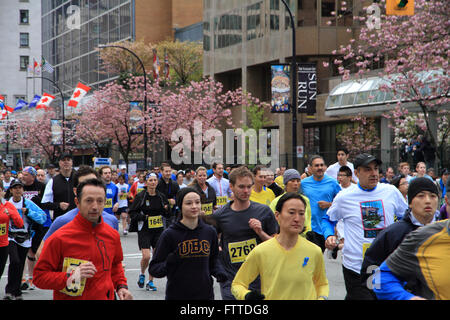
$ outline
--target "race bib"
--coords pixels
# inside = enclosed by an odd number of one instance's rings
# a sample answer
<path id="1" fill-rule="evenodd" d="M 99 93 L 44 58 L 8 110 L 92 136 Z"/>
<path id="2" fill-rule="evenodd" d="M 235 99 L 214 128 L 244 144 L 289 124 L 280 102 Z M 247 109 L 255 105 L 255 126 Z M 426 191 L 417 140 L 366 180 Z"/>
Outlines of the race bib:
<path id="1" fill-rule="evenodd" d="M 202 204 L 201 209 L 205 214 L 206 215 L 211 215 L 213 211 L 213 203 L 212 202 L 208 203 Z"/>
<path id="2" fill-rule="evenodd" d="M 105 208 L 112 208 L 112 198 L 107 198 L 106 201 L 104 209 Z"/>
<path id="3" fill-rule="evenodd" d="M 128 193 L 124 193 L 120 195 L 119 200 L 127 200 L 127 197 Z"/>
<path id="4" fill-rule="evenodd" d="M 228 198 L 227 196 L 220 196 L 218 197 L 217 198 L 217 205 L 221 206 L 227 204 Z"/>
<path id="5" fill-rule="evenodd" d="M 0 236 L 6 235 L 6 233 L 7 229 L 6 224 L 0 224 Z"/>
<path id="6" fill-rule="evenodd" d="M 244 262 L 246 258 L 251 251 L 252 249 L 256 247 L 257 243 L 255 238 L 244 241 L 230 243 L 228 244 L 229 252 L 231 263 L 237 263 Z"/>
<path id="7" fill-rule="evenodd" d="M 158 216 L 149 216 L 148 219 L 148 227 L 149 229 L 158 228 L 162 228 L 163 226 L 162 216 L 160 215 Z"/>
<path id="8" fill-rule="evenodd" d="M 137 188 L 136 193 L 137 194 L 144 190 L 144 188 Z"/>
<path id="9" fill-rule="evenodd" d="M 70 296 L 81 296 L 83 293 L 85 286 L 86 282 L 86 278 L 82 278 L 84 279 L 75 279 L 75 281 L 69 285 L 67 286 L 62 290 L 60 292 Z M 68 273 L 72 273 L 77 267 L 83 263 L 87 263 L 89 261 L 74 258 L 66 257 L 65 259 L 64 257 L 63 267 L 62 271 Z"/>

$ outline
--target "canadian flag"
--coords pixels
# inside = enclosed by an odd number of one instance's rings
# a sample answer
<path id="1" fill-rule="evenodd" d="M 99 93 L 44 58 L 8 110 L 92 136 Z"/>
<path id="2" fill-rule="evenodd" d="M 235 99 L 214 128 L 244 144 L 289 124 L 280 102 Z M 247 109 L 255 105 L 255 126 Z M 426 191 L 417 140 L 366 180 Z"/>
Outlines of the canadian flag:
<path id="1" fill-rule="evenodd" d="M 45 93 L 44 92 L 41 98 L 37 104 L 36 109 L 44 109 L 46 110 L 50 108 L 50 104 L 55 98 L 55 97 L 49 94 Z"/>
<path id="2" fill-rule="evenodd" d="M 86 94 L 91 88 L 79 82 L 71 98 L 68 103 L 68 106 L 76 108 L 79 102 Z"/>

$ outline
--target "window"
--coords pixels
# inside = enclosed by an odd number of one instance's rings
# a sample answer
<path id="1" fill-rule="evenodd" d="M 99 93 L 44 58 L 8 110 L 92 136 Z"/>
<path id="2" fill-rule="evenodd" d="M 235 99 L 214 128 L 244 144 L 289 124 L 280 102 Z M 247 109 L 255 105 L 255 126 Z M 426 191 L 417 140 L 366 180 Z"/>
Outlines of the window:
<path id="1" fill-rule="evenodd" d="M 20 47 L 29 47 L 29 33 L 20 33 Z"/>
<path id="2" fill-rule="evenodd" d="M 336 24 L 336 4 L 335 0 L 322 0 L 321 7 L 321 25 L 324 26 L 335 26 Z"/>
<path id="3" fill-rule="evenodd" d="M 313 26 L 317 25 L 317 2 L 315 1 L 298 0 L 297 25 L 298 27 L 307 26 Z"/>
<path id="4" fill-rule="evenodd" d="M 26 71 L 29 64 L 29 56 L 20 56 L 20 71 Z"/>
<path id="5" fill-rule="evenodd" d="M 29 24 L 29 10 L 20 10 L 20 24 Z"/>

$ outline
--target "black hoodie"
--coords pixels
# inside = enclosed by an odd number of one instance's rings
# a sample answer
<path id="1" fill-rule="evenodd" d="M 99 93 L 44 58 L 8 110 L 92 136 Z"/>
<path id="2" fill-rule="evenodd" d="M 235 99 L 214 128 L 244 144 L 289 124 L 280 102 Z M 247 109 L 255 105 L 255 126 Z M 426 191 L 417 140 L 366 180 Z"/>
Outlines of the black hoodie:
<path id="1" fill-rule="evenodd" d="M 218 241 L 217 234 L 214 228 L 206 224 L 199 218 L 198 226 L 192 230 L 185 226 L 179 221 L 176 222 L 163 232 L 158 242 L 155 254 L 152 259 L 149 266 L 149 273 L 153 276 L 159 278 L 167 276 L 166 295 L 166 300 L 213 300 L 214 296 L 212 275 L 216 277 L 225 274 L 217 259 L 218 255 Z"/>

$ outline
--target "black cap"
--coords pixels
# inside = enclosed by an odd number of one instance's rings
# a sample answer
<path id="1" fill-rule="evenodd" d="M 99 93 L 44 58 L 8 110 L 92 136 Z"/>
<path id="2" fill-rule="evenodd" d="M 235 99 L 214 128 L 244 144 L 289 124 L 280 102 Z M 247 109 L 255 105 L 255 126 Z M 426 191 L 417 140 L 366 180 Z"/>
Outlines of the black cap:
<path id="1" fill-rule="evenodd" d="M 374 161 L 379 165 L 383 164 L 382 163 L 382 161 L 378 159 L 374 156 L 366 153 L 363 153 L 356 156 L 353 162 L 354 168 L 355 169 L 356 169 L 361 166 L 367 166 L 370 162 Z"/>
<path id="2" fill-rule="evenodd" d="M 24 187 L 24 184 L 18 179 L 14 179 L 10 184 L 9 188 L 11 189 L 18 185 Z"/>
<path id="3" fill-rule="evenodd" d="M 61 154 L 59 158 L 59 160 L 61 160 L 65 158 L 68 158 L 73 159 L 72 154 L 69 152 L 65 152 Z"/>
<path id="4" fill-rule="evenodd" d="M 443 175 L 449 175 L 450 173 L 450 172 L 447 168 L 443 168 L 445 169 L 442 169 L 441 173 L 441 177 Z"/>
<path id="5" fill-rule="evenodd" d="M 411 180 L 410 184 L 409 184 L 407 196 L 408 196 L 408 203 L 410 204 L 414 197 L 419 193 L 423 191 L 428 191 L 435 194 L 439 196 L 439 192 L 437 187 L 435 183 L 431 180 L 427 178 L 423 177 L 419 177 Z"/>

